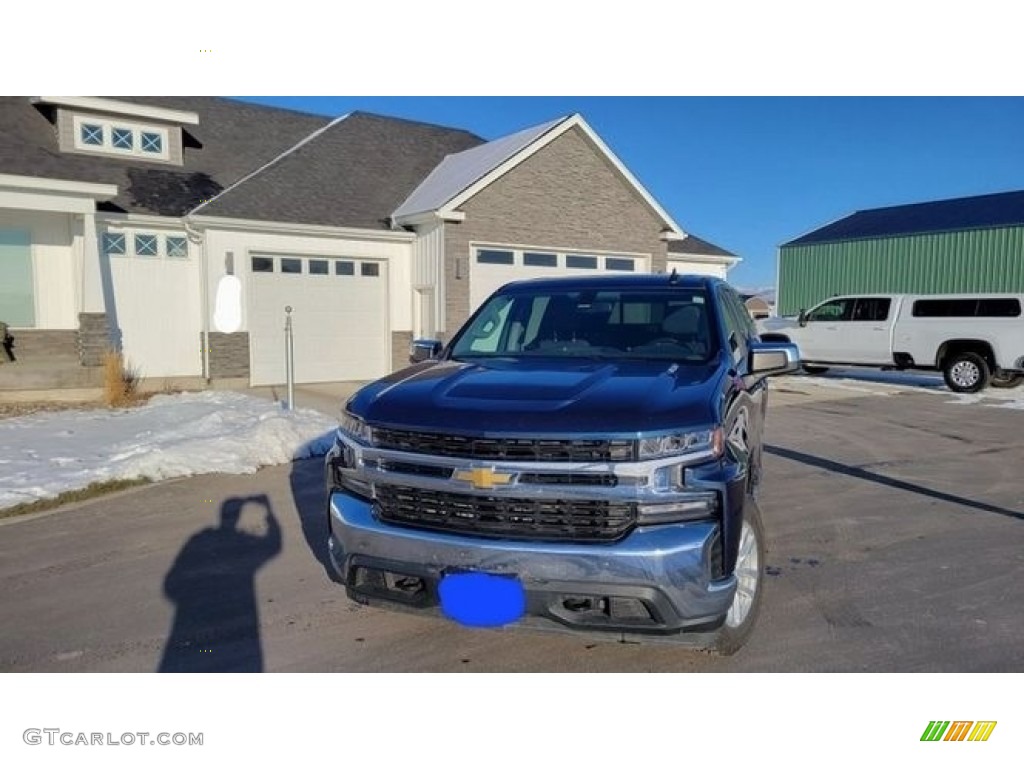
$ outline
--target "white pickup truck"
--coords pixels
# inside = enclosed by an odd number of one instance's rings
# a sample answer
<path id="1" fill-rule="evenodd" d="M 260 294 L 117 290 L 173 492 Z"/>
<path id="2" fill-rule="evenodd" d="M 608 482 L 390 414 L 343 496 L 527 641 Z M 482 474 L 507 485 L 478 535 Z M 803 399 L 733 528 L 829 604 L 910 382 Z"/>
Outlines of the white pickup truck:
<path id="1" fill-rule="evenodd" d="M 763 341 L 786 341 L 798 344 L 805 371 L 812 374 L 825 372 L 829 366 L 861 366 L 901 370 L 941 370 L 950 389 L 957 392 L 977 392 L 989 385 L 1012 388 L 1024 382 L 1024 294 L 874 294 L 835 296 L 801 312 L 798 317 L 768 318 L 757 323 Z"/>

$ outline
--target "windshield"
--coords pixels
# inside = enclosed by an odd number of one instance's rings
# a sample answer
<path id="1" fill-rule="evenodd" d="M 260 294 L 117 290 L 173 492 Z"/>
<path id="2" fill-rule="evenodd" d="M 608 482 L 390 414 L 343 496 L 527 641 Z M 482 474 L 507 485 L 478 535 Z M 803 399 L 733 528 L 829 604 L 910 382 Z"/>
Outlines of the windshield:
<path id="1" fill-rule="evenodd" d="M 561 291 L 500 294 L 491 298 L 454 342 L 451 355 L 454 359 L 489 357 L 579 357 L 621 359 L 653 359 L 695 363 L 708 361 L 718 350 L 706 295 L 702 290 L 674 288 L 662 289 L 632 289 L 589 291 Z"/>

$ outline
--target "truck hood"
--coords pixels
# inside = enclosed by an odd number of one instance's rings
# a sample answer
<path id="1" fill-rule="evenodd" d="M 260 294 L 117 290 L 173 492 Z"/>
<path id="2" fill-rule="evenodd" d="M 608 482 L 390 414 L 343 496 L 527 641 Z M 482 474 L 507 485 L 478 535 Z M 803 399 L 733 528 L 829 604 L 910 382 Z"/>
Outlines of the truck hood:
<path id="1" fill-rule="evenodd" d="M 474 362 L 434 361 L 413 366 L 364 387 L 347 402 L 347 410 L 374 425 L 411 430 L 442 430 L 450 433 L 555 435 L 578 434 L 635 436 L 639 432 L 656 432 L 705 426 L 716 422 L 721 378 L 717 359 L 702 365 L 675 365 L 669 361 L 517 360 L 503 358 Z"/>

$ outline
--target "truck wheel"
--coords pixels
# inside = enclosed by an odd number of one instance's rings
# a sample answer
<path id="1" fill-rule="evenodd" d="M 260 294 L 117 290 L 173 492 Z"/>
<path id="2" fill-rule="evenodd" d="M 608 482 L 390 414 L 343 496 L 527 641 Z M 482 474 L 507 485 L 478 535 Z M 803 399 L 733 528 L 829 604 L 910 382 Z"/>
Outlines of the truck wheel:
<path id="1" fill-rule="evenodd" d="M 983 390 L 988 384 L 991 377 L 989 366 L 983 357 L 973 352 L 966 351 L 955 353 L 949 356 L 944 363 L 943 370 L 945 382 L 952 391 L 960 393 L 973 393 Z"/>
<path id="2" fill-rule="evenodd" d="M 813 365 L 803 365 L 802 368 L 804 372 L 810 375 L 820 375 L 826 373 L 830 368 L 821 366 Z"/>
<path id="3" fill-rule="evenodd" d="M 992 375 L 990 382 L 991 387 L 1007 389 L 1014 388 L 1024 383 L 1024 374 L 1017 374 L 1002 372 Z"/>
<path id="4" fill-rule="evenodd" d="M 755 499 L 748 495 L 746 499 L 735 572 L 737 579 L 737 589 L 723 625 L 719 630 L 711 649 L 721 655 L 732 655 L 742 647 L 752 633 L 760 609 L 765 575 L 765 535 L 760 511 Z"/>

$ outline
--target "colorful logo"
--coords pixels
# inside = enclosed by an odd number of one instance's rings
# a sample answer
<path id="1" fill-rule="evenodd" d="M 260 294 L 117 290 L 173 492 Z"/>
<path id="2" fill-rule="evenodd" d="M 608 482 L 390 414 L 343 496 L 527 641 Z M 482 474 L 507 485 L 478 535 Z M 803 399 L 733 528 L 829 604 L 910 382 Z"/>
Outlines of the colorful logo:
<path id="1" fill-rule="evenodd" d="M 925 741 L 988 741 L 998 721 L 930 721 L 920 740 Z"/>

